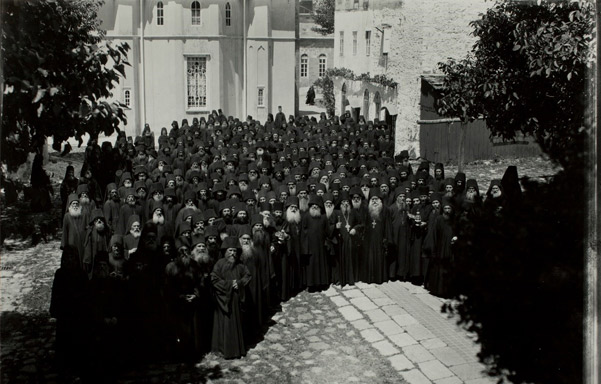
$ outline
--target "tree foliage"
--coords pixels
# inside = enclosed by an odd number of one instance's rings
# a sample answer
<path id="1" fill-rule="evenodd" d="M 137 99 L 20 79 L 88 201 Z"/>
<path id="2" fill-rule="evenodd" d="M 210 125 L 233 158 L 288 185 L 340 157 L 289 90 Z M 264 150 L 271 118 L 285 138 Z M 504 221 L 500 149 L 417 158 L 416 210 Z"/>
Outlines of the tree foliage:
<path id="1" fill-rule="evenodd" d="M 97 15 L 101 2 L 97 0 L 74 1 L 64 0 L 29 1 L 10 0 L 3 2 L 2 51 L 4 74 L 4 91 L 2 125 L 2 160 L 11 170 L 25 161 L 28 153 L 39 150 L 46 137 L 53 137 L 55 146 L 59 149 L 61 143 L 71 137 L 77 138 L 81 144 L 84 133 L 96 137 L 101 131 L 108 136 L 118 129 L 120 123 L 127 123 L 120 104 L 104 101 L 111 96 L 111 91 L 125 73 L 126 58 L 129 47 L 127 43 L 112 45 L 103 40 L 104 32 L 100 30 Z"/>
<path id="2" fill-rule="evenodd" d="M 443 93 L 438 105 L 440 114 L 461 118 L 465 123 L 483 115 L 493 136 L 511 140 L 520 132 L 533 135 L 544 151 L 563 168 L 548 184 L 522 180 L 523 197 L 513 206 L 503 206 L 500 214 L 487 209 L 459 222 L 455 229 L 458 238 L 452 276 L 452 300 L 445 308 L 458 315 L 463 326 L 477 334 L 481 347 L 480 360 L 487 363 L 491 374 L 505 376 L 513 383 L 582 383 L 583 287 L 584 215 L 586 211 L 584 195 L 585 141 L 589 136 L 587 104 L 592 97 L 592 70 L 596 48 L 593 4 L 585 2 L 556 1 L 535 3 L 500 0 L 472 24 L 476 41 L 470 54 L 462 60 L 450 60 L 439 65 L 446 76 Z"/>
<path id="3" fill-rule="evenodd" d="M 322 34 L 322 35 L 326 35 L 334 33 L 334 24 L 335 4 L 335 0 L 318 0 L 315 5 L 313 18 L 315 22 L 320 26 L 318 27 L 314 27 L 313 30 Z"/>
<path id="4" fill-rule="evenodd" d="M 595 63 L 594 5 L 588 2 L 574 2 L 566 0 L 539 3 L 503 0 L 498 2 L 477 20 L 471 23 L 476 40 L 471 53 L 467 58 L 440 63 L 441 70 L 446 76 L 443 96 L 439 101 L 439 112 L 444 115 L 470 120 L 483 113 L 492 135 L 508 140 L 514 139 L 519 132 L 534 136 L 541 147 L 552 159 L 563 165 L 572 162 L 582 162 L 583 144 L 587 137 L 585 126 L 585 106 L 592 97 L 592 76 L 588 76 Z"/>

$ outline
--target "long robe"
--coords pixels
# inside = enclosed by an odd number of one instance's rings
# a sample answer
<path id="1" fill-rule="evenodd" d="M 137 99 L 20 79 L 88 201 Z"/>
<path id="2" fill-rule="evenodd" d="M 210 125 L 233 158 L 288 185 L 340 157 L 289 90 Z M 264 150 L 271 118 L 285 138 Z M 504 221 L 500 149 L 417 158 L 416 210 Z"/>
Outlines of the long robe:
<path id="1" fill-rule="evenodd" d="M 338 211 L 338 221 L 341 222 L 341 227 L 338 232 L 339 239 L 338 262 L 338 274 L 340 285 L 343 286 L 347 284 L 353 285 L 358 279 L 357 271 L 358 257 L 358 253 L 356 246 L 361 243 L 361 239 L 363 227 L 357 211 L 350 210 L 345 216 L 342 212 Z M 356 235 L 350 235 L 351 229 L 355 229 Z"/>
<path id="2" fill-rule="evenodd" d="M 211 281 L 214 288 L 217 304 L 214 315 L 212 342 L 212 350 L 223 354 L 224 358 L 236 358 L 242 356 L 246 353 L 242 326 L 243 322 L 243 315 L 242 310 L 245 300 L 245 288 L 251 279 L 250 273 L 245 265 L 239 262 L 231 263 L 224 258 L 216 262 L 211 275 Z M 237 280 L 238 289 L 233 289 L 233 280 Z"/>
<path id="3" fill-rule="evenodd" d="M 303 256 L 308 258 L 308 262 L 306 265 L 306 283 L 308 287 L 316 287 L 326 285 L 330 283 L 330 269 L 328 264 L 325 245 L 327 236 L 330 236 L 332 232 L 325 213 L 318 217 L 313 217 L 307 213 L 301 218 L 301 225 L 303 229 Z"/>
<path id="4" fill-rule="evenodd" d="M 392 242 L 394 245 L 394 250 L 396 254 L 396 259 L 394 263 L 396 270 L 393 275 L 391 270 L 391 277 L 397 276 L 403 279 L 406 278 L 408 271 L 408 263 L 410 226 L 410 222 L 406 210 L 399 209 L 397 205 L 395 204 L 390 207 L 392 230 Z"/>
<path id="5" fill-rule="evenodd" d="M 61 249 L 63 249 L 67 246 L 73 246 L 78 251 L 80 264 L 83 269 L 84 245 L 86 232 L 86 228 L 88 220 L 87 216 L 81 215 L 77 217 L 73 217 L 68 212 L 64 215 L 63 224 L 63 230 L 61 244 Z"/>
<path id="6" fill-rule="evenodd" d="M 302 252 L 301 248 L 302 228 L 299 223 L 284 222 L 282 229 L 288 236 L 286 243 L 285 254 L 286 262 L 281 265 L 288 264 L 283 273 L 283 280 L 287 281 L 289 289 L 289 294 L 293 294 L 304 288 L 306 284 L 306 279 L 304 270 L 301 264 L 301 256 Z"/>
<path id="7" fill-rule="evenodd" d="M 428 276 L 428 286 L 432 294 L 443 297 L 447 295 L 448 274 L 451 270 L 453 261 L 453 256 L 451 242 L 453 235 L 453 228 L 450 220 L 443 215 L 439 215 L 435 221 L 433 235 L 433 240 L 432 259 L 430 263 L 430 270 Z"/>
<path id="8" fill-rule="evenodd" d="M 423 281 L 423 277 L 425 273 L 423 260 L 422 259 L 422 250 L 423 242 L 427 232 L 427 225 L 417 225 L 414 221 L 411 226 L 410 233 L 409 260 L 408 258 L 408 278 L 412 279 L 413 282 L 421 284 Z M 415 215 L 419 213 L 423 220 L 428 220 L 426 216 L 421 215 L 423 211 L 420 206 L 413 206 L 411 212 Z M 422 220 L 422 224 L 426 222 Z"/>
<path id="9" fill-rule="evenodd" d="M 192 359 L 199 357 L 201 350 L 199 330 L 197 326 L 197 322 L 198 311 L 202 310 L 197 306 L 199 278 L 199 267 L 195 260 L 190 259 L 188 265 L 183 264 L 179 258 L 167 265 L 166 269 L 165 296 L 167 307 L 169 311 L 169 317 L 172 324 L 172 342 L 175 342 L 175 348 L 179 358 Z M 194 299 L 190 302 L 186 299 L 187 295 L 194 295 Z"/>
<path id="10" fill-rule="evenodd" d="M 113 234 L 120 234 L 119 227 L 120 202 L 120 200 L 116 201 L 111 200 L 107 200 L 104 204 L 103 210 L 104 216 L 106 220 L 109 227 Z"/>
<path id="11" fill-rule="evenodd" d="M 84 255 L 82 261 L 84 269 L 87 273 L 89 278 L 92 279 L 92 274 L 96 257 L 99 252 L 104 251 L 108 253 L 109 250 L 108 245 L 110 240 L 109 229 L 106 227 L 104 233 L 100 233 L 93 227 L 87 230 L 86 237 L 84 243 Z"/>
<path id="12" fill-rule="evenodd" d="M 257 250 L 253 247 L 249 255 L 242 256 L 242 262 L 247 268 L 251 276 L 251 279 L 246 288 L 245 304 L 246 312 L 244 327 L 245 338 L 246 344 L 253 342 L 256 334 L 261 328 L 264 322 L 263 313 L 263 293 L 261 281 L 259 277 L 260 273 L 260 265 L 259 256 Z"/>
<path id="13" fill-rule="evenodd" d="M 366 212 L 364 231 L 364 241 L 362 266 L 365 268 L 365 278 L 364 282 L 380 284 L 388 280 L 391 261 L 388 256 L 388 243 L 391 239 L 390 235 L 391 233 L 388 209 L 383 206 L 382 211 L 378 217 L 374 219 Z"/>

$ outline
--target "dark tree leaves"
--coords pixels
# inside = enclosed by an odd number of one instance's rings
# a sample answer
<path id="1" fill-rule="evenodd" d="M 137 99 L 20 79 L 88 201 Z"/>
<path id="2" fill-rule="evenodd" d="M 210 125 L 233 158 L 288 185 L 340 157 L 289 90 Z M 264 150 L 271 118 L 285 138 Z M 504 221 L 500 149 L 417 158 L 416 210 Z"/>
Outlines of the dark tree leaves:
<path id="1" fill-rule="evenodd" d="M 129 46 L 125 43 L 113 45 L 104 41 L 104 31 L 100 30 L 97 12 L 101 4 L 99 0 L 72 1 L 66 0 L 44 1 L 29 1 L 9 0 L 3 2 L 2 49 L 4 72 L 4 89 L 2 127 L 2 161 L 12 170 L 24 162 L 28 152 L 36 152 L 47 136 L 59 143 L 73 136 L 79 140 L 84 133 L 94 137 L 101 132 L 111 135 L 126 119 L 119 105 L 101 101 L 111 96 L 111 91 L 124 74 L 124 67 Z"/>
<path id="2" fill-rule="evenodd" d="M 334 24 L 335 4 L 334 0 L 318 0 L 315 5 L 315 8 L 313 18 L 315 22 L 320 26 L 313 29 L 313 30 L 322 34 L 326 35 L 334 33 Z"/>
<path id="3" fill-rule="evenodd" d="M 472 22 L 473 34 L 477 39 L 468 58 L 440 63 L 441 70 L 446 75 L 445 90 L 439 104 L 439 112 L 444 115 L 471 120 L 483 114 L 492 135 L 511 141 L 520 132 L 534 136 L 540 146 L 552 159 L 565 167 L 569 163 L 582 163 L 583 143 L 587 136 L 585 125 L 585 114 L 587 102 L 592 99 L 591 88 L 592 77 L 587 75 L 594 62 L 594 6 L 588 2 L 559 1 L 537 5 L 532 2 L 505 1 L 499 1 L 477 20 Z"/>

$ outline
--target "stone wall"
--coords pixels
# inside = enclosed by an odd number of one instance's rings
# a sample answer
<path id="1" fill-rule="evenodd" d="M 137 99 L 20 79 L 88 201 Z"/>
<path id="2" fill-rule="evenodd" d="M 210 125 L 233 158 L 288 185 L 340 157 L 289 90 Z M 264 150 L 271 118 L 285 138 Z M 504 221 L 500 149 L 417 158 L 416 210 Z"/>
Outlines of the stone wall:
<path id="1" fill-rule="evenodd" d="M 357 74 L 369 72 L 371 76 L 384 73 L 398 83 L 396 104 L 398 113 L 396 124 L 396 138 L 395 153 L 408 148 L 413 157 L 419 157 L 419 127 L 417 123 L 420 111 L 420 74 L 437 72 L 439 63 L 450 57 L 461 59 L 469 52 L 475 40 L 470 34 L 473 30 L 469 23 L 479 17 L 492 3 L 481 0 L 392 0 L 370 1 L 367 12 L 363 8 L 361 0 L 359 10 L 351 10 L 353 2 L 345 0 L 336 0 L 336 24 L 334 53 L 337 57 L 336 67 L 349 67 Z M 347 53 L 352 53 L 352 37 L 351 30 L 357 30 L 360 44 L 365 35 L 365 30 L 371 30 L 371 53 L 369 58 L 361 58 L 361 64 L 351 56 L 347 57 Z M 339 30 L 345 30 L 345 57 L 339 57 Z M 384 37 L 387 33 L 389 37 L 389 48 L 387 57 L 382 53 Z M 364 51 L 364 45 L 359 44 L 359 52 Z M 340 95 L 340 89 L 336 89 L 336 94 Z"/>
<path id="2" fill-rule="evenodd" d="M 299 55 L 308 54 L 308 70 L 307 77 L 299 77 L 299 88 L 309 87 L 319 78 L 319 57 L 322 53 L 326 55 L 326 69 L 333 68 L 333 40 L 327 40 L 323 39 L 319 40 L 307 39 L 300 39 Z M 298 67 L 300 72 L 300 61 Z M 302 100 L 303 95 L 300 95 Z"/>

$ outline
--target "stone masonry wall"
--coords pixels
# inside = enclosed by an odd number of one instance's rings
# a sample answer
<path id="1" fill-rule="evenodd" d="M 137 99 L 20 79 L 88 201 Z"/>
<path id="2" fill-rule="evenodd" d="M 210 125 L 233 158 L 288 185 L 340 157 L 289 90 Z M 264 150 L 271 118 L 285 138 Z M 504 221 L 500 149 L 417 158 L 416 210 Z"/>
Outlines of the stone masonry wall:
<path id="1" fill-rule="evenodd" d="M 479 0 L 409 0 L 394 8 L 374 9 L 374 26 L 381 28 L 382 23 L 390 25 L 391 38 L 388 65 L 382 72 L 391 77 L 398 83 L 397 90 L 398 94 L 397 103 L 398 110 L 395 153 L 408 148 L 413 157 L 419 157 L 419 136 L 417 120 L 419 119 L 420 84 L 419 76 L 423 73 L 437 72 L 437 63 L 452 57 L 459 59 L 465 57 L 474 42 L 474 37 L 470 35 L 472 28 L 469 23 L 474 20 L 492 4 Z M 379 47 L 380 33 L 376 30 L 373 34 L 374 45 L 378 46 L 377 58 L 379 58 Z M 377 74 L 379 71 L 372 71 L 372 75 Z"/>

